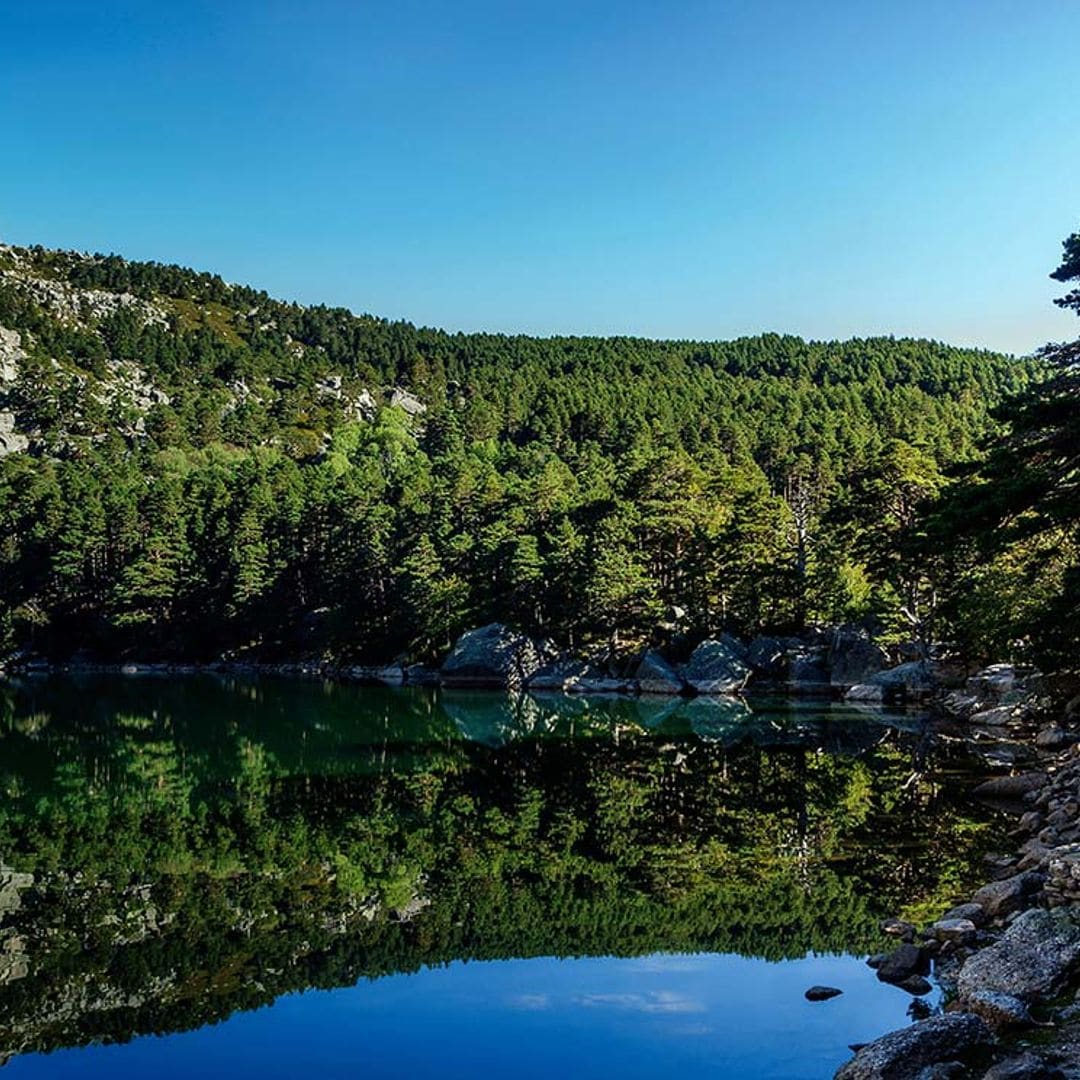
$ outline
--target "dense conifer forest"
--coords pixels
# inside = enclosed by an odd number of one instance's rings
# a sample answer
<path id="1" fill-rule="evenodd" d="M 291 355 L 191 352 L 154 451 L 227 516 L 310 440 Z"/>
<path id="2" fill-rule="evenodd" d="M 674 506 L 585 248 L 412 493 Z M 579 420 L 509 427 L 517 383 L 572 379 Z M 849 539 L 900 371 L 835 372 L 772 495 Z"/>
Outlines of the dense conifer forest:
<path id="1" fill-rule="evenodd" d="M 744 634 L 866 619 L 881 637 L 954 637 L 983 652 L 1052 650 L 1035 632 L 1057 587 L 1074 573 L 1075 536 L 1033 490 L 1021 518 L 1043 512 L 1042 527 L 1003 533 L 1001 515 L 973 513 L 991 470 L 1016 477 L 1017 429 L 1041 421 L 1022 402 L 1063 393 L 1061 379 L 1075 380 L 1075 357 L 1014 358 L 922 340 L 879 338 L 822 343 L 774 334 L 723 342 L 447 333 L 325 307 L 304 307 L 180 267 L 32 248 L 0 247 L 0 646 L 62 656 L 208 659 L 224 655 L 434 659 L 467 626 L 503 619 L 569 647 L 625 648 L 660 633 L 684 642 L 724 628 Z"/>

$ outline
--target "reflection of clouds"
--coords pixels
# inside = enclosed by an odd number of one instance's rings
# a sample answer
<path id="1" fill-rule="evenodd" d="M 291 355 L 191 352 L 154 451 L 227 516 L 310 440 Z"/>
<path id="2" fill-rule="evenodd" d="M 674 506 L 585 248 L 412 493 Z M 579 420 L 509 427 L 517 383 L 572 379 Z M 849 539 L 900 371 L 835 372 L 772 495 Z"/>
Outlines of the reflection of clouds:
<path id="1" fill-rule="evenodd" d="M 712 1026 L 702 1023 L 696 1024 L 689 1024 L 673 1028 L 669 1034 L 680 1037 L 700 1037 L 708 1035 L 713 1032 Z"/>
<path id="2" fill-rule="evenodd" d="M 622 993 L 581 995 L 574 999 L 577 1004 L 587 1007 L 607 1007 L 652 1014 L 677 1014 L 705 1012 L 705 1004 L 670 991 L 658 991 L 649 993 Z"/>
<path id="3" fill-rule="evenodd" d="M 510 998 L 508 1003 L 511 1008 L 527 1011 L 540 1011 L 550 1008 L 550 997 L 546 994 L 520 994 Z"/>

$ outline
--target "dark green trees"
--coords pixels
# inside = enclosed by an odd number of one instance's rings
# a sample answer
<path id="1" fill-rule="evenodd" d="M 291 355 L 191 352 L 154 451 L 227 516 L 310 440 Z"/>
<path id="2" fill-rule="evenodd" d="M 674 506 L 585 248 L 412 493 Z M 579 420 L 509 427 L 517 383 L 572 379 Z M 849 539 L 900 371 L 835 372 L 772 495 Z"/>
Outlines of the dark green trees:
<path id="1" fill-rule="evenodd" d="M 935 521 L 934 541 L 951 546 L 962 540 L 950 604 L 956 624 L 969 643 L 990 652 L 1011 650 L 1047 663 L 1075 662 L 1080 641 L 1080 339 L 1046 346 L 1040 353 L 1044 377 L 1002 405 L 997 414 L 1005 428 L 1000 437 L 989 443 L 984 461 L 966 474 L 947 499 Z M 1062 283 L 1080 283 L 1080 232 L 1064 241 L 1064 260 L 1051 276 Z M 1074 286 L 1057 304 L 1080 315 L 1080 288 Z"/>

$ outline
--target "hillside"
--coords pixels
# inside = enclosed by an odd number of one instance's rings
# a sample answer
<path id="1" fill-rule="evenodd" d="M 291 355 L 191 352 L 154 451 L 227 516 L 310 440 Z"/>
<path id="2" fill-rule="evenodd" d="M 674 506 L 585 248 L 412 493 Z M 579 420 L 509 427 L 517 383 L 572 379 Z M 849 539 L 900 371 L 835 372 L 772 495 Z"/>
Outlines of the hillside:
<path id="1" fill-rule="evenodd" d="M 872 616 L 884 632 L 917 626 L 931 613 L 933 563 L 907 550 L 919 505 L 941 488 L 943 469 L 972 457 L 992 426 L 988 410 L 1032 378 L 1033 363 L 927 341 L 883 338 L 822 343 L 775 335 L 721 342 L 451 334 L 334 309 L 282 303 L 259 291 L 179 267 L 0 245 L 0 649 L 28 647 L 58 655 L 214 657 L 224 652 L 430 658 L 466 625 L 503 618 L 568 644 L 627 642 L 658 632 L 692 637 L 724 627 L 747 632 Z"/>

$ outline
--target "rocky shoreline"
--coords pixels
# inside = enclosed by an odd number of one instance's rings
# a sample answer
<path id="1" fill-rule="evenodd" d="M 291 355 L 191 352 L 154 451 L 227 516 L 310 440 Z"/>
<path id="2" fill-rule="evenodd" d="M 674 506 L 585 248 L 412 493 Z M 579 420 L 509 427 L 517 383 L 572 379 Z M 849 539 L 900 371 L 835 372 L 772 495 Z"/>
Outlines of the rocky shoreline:
<path id="1" fill-rule="evenodd" d="M 205 672 L 244 675 L 274 675 L 387 685 L 436 685 L 448 688 L 594 694 L 729 697 L 749 689 L 813 696 L 843 697 L 860 703 L 919 702 L 961 684 L 966 673 L 954 663 L 929 656 L 915 644 L 882 648 L 862 628 L 826 627 L 787 637 L 759 636 L 745 642 L 727 633 L 700 642 L 694 647 L 648 647 L 617 654 L 604 648 L 582 656 L 533 638 L 503 624 L 494 623 L 462 633 L 437 668 L 400 659 L 388 664 L 359 664 L 338 659 L 315 658 L 275 661 L 229 655 L 204 664 L 179 661 L 99 661 L 85 655 L 57 661 L 26 653 L 0 659 L 0 674 L 57 672 L 180 675 Z"/>
<path id="2" fill-rule="evenodd" d="M 931 992 L 930 976 L 945 993 L 945 1010 L 855 1049 L 855 1056 L 836 1073 L 837 1080 L 1043 1080 L 1080 1076 L 1080 677 L 1032 675 L 1025 679 L 1003 664 L 969 678 L 964 688 L 944 698 L 944 711 L 979 726 L 1011 727 L 1011 737 L 1035 753 L 1034 766 L 983 782 L 973 793 L 1016 815 L 1016 850 L 992 861 L 990 879 L 968 899 L 922 930 L 899 919 L 888 920 L 881 929 L 900 940 L 894 950 L 867 959 L 880 978 L 919 995 Z"/>

